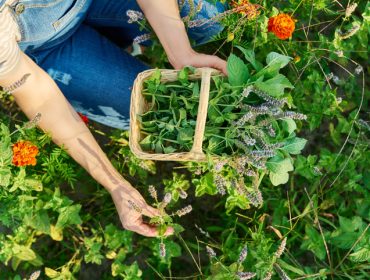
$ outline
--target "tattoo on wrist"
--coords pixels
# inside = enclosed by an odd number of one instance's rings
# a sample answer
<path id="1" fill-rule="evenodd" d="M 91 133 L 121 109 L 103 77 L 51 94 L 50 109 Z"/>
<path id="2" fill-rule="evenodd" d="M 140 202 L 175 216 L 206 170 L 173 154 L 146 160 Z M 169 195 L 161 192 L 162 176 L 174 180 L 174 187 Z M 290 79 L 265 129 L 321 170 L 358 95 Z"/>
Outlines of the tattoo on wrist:
<path id="1" fill-rule="evenodd" d="M 23 77 L 9 86 L 3 87 L 3 91 L 8 93 L 11 94 L 11 93 L 25 84 L 27 80 L 31 75 L 32 74 L 28 73 L 24 75 L 23 76 Z"/>

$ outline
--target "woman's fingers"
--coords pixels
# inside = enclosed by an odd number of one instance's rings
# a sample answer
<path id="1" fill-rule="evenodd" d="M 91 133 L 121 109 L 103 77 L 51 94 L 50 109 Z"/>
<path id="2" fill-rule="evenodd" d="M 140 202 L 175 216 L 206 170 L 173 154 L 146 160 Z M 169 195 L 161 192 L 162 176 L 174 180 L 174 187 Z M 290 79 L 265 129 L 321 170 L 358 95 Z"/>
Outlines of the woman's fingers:
<path id="1" fill-rule="evenodd" d="M 227 62 L 224 60 L 216 56 L 206 55 L 205 56 L 204 61 L 206 65 L 204 66 L 206 66 L 220 70 L 223 74 L 227 75 Z"/>
<path id="2" fill-rule="evenodd" d="M 152 206 L 147 205 L 143 210 L 142 214 L 151 218 L 155 216 L 159 216 L 161 212 L 160 211 L 159 209 L 151 207 Z"/>
<path id="3" fill-rule="evenodd" d="M 197 54 L 190 59 L 192 60 L 187 63 L 191 65 L 191 66 L 198 67 L 209 67 L 214 68 L 221 71 L 223 74 L 227 75 L 227 62 L 217 56 L 197 53 Z"/>
<path id="4" fill-rule="evenodd" d="M 141 215 L 134 223 L 134 225 L 129 227 L 128 229 L 136 232 L 140 234 L 145 236 L 154 237 L 159 235 L 159 233 L 156 226 L 143 222 L 142 217 Z M 142 210 L 142 214 L 151 218 L 157 216 L 159 216 L 161 213 L 159 209 L 146 205 Z M 163 234 L 166 236 L 170 235 L 174 233 L 174 229 L 172 227 L 168 227 L 165 233 Z M 134 227 L 134 229 L 131 228 Z"/>
<path id="5" fill-rule="evenodd" d="M 155 237 L 159 236 L 159 232 L 157 226 L 153 225 L 143 222 L 142 218 L 141 216 L 137 218 L 137 220 L 130 225 L 126 225 L 125 228 L 129 230 L 133 231 L 141 235 L 148 237 Z M 168 227 L 165 233 L 164 232 L 164 236 L 168 236 L 174 233 L 174 229 L 172 227 Z"/>

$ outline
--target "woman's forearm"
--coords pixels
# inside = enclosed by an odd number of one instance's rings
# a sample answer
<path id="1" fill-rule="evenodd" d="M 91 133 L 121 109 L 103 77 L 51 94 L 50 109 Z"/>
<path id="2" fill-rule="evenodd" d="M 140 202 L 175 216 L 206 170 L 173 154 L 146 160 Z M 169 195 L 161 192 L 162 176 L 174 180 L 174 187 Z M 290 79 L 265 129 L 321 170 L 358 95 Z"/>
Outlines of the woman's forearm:
<path id="1" fill-rule="evenodd" d="M 23 56 L 19 66 L 14 71 L 11 77 L 21 77 L 28 73 L 30 74 L 25 84 L 12 93 L 18 105 L 30 120 L 38 113 L 41 113 L 41 118 L 38 125 L 44 132 L 50 133 L 53 141 L 59 146 L 63 145 L 71 157 L 90 173 L 92 177 L 105 187 L 110 192 L 121 185 L 130 186 L 113 166 L 94 138 L 90 131 L 70 104 L 61 92 L 53 80 L 30 59 L 26 55 L 22 54 Z M 11 83 L 12 78 L 5 80 L 0 81 L 2 85 Z"/>
<path id="2" fill-rule="evenodd" d="M 171 64 L 176 68 L 180 68 L 184 66 L 184 60 L 193 53 L 184 24 L 180 16 L 177 0 L 137 0 L 137 1 L 149 22 L 156 33 L 164 48 Z"/>

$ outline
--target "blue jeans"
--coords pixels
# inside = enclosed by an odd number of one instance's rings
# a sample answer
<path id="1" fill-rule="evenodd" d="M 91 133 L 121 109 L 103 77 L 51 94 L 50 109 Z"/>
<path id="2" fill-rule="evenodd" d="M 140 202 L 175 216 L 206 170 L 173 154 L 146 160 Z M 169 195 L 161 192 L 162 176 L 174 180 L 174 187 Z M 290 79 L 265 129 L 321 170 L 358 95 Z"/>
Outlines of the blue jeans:
<path id="1" fill-rule="evenodd" d="M 54 39 L 53 44 L 49 46 L 48 42 L 36 48 L 29 47 L 25 52 L 54 79 L 75 110 L 85 115 L 90 119 L 111 127 L 125 130 L 129 128 L 129 115 L 131 88 L 137 74 L 150 67 L 124 51 L 121 46 L 130 45 L 136 36 L 146 33 L 145 31 L 140 31 L 138 25 L 128 23 L 127 10 L 141 11 L 135 0 L 94 0 L 87 10 L 84 20 L 73 29 L 73 33 L 56 45 Z M 198 44 L 205 43 L 223 29 L 220 24 L 214 24 L 210 27 L 205 26 L 189 30 L 189 36 Z M 224 10 L 223 4 L 215 6 L 206 2 L 197 18 L 209 18 Z M 189 11 L 189 5 L 185 4 L 181 12 L 181 16 L 186 16 Z M 196 4 L 200 0 L 195 0 Z"/>

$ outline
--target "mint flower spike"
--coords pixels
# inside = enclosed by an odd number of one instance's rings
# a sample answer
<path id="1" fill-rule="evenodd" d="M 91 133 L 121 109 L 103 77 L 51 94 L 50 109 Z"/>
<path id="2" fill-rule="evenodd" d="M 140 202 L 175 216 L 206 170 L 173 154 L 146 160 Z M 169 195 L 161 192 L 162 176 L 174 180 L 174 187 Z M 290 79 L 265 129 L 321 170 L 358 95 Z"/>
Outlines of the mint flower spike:
<path id="1" fill-rule="evenodd" d="M 185 215 L 191 212 L 192 210 L 192 206 L 190 205 L 187 206 L 181 209 L 176 211 L 176 214 L 180 217 Z"/>
<path id="2" fill-rule="evenodd" d="M 161 258 L 164 258 L 166 255 L 166 248 L 164 243 L 162 241 L 159 245 L 159 253 Z"/>
<path id="3" fill-rule="evenodd" d="M 212 248 L 207 245 L 206 248 L 207 253 L 210 258 L 214 258 L 216 257 L 216 253 L 215 252 Z"/>
<path id="4" fill-rule="evenodd" d="M 245 280 L 254 278 L 256 275 L 256 273 L 248 272 L 237 272 L 236 274 L 239 278 L 241 280 Z"/>
<path id="5" fill-rule="evenodd" d="M 242 263 L 246 258 L 248 253 L 248 249 L 246 244 L 241 251 L 238 259 L 238 263 Z"/>
<path id="6" fill-rule="evenodd" d="M 271 280 L 272 276 L 272 271 L 268 271 L 270 272 L 266 273 L 265 278 L 264 276 L 263 280 Z"/>
<path id="7" fill-rule="evenodd" d="M 163 200 L 163 203 L 167 204 L 171 202 L 172 198 L 172 197 L 171 193 L 166 193 Z"/>
<path id="8" fill-rule="evenodd" d="M 179 192 L 179 194 L 180 198 L 185 199 L 186 199 L 188 195 L 187 192 L 181 189 Z"/>
<path id="9" fill-rule="evenodd" d="M 282 241 L 278 249 L 275 253 L 276 258 L 280 258 L 281 256 L 285 250 L 286 246 L 287 238 L 285 237 Z"/>
<path id="10" fill-rule="evenodd" d="M 164 209 L 162 208 L 164 208 L 171 202 L 172 198 L 172 194 L 170 193 L 166 193 L 160 205 L 160 208 Z"/>
<path id="11" fill-rule="evenodd" d="M 40 277 L 41 273 L 41 271 L 39 270 L 34 272 L 30 275 L 29 280 L 36 280 Z"/>
<path id="12" fill-rule="evenodd" d="M 153 185 L 149 185 L 149 192 L 151 197 L 157 201 L 158 199 L 157 192 L 154 186 Z"/>

